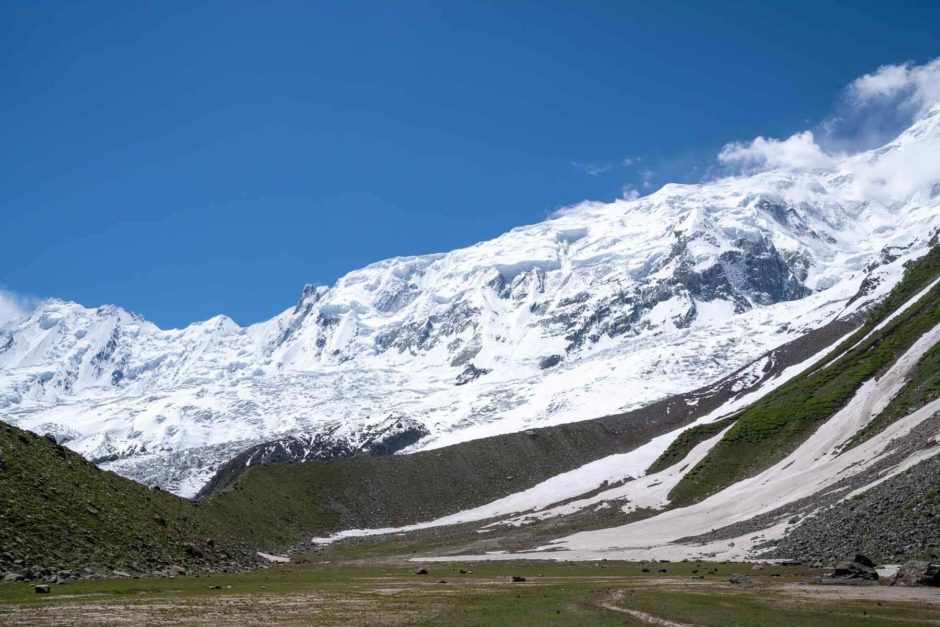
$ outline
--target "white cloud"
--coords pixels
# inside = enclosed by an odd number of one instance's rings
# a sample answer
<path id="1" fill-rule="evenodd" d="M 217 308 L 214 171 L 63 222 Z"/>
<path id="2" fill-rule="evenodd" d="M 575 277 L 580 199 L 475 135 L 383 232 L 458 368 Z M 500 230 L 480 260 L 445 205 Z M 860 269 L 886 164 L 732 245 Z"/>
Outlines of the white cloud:
<path id="1" fill-rule="evenodd" d="M 858 198 L 875 199 L 888 203 L 920 191 L 931 191 L 939 181 L 937 165 L 940 161 L 940 146 L 930 142 L 921 144 L 916 143 L 905 146 L 903 150 L 889 151 L 872 160 L 859 160 L 850 164 L 844 169 L 852 175 L 852 183 Z"/>
<path id="2" fill-rule="evenodd" d="M 724 146 L 718 156 L 719 161 L 725 166 L 736 166 L 745 171 L 778 168 L 800 170 L 823 168 L 830 166 L 834 161 L 834 157 L 826 153 L 816 142 L 812 131 L 803 131 L 783 140 L 760 136 L 750 142 L 744 143 L 731 143 Z"/>
<path id="3" fill-rule="evenodd" d="M 876 71 L 857 78 L 849 86 L 848 91 L 858 104 L 868 104 L 874 101 L 890 101 L 896 106 L 909 106 L 920 113 L 940 101 L 940 57 L 922 65 L 914 65 L 910 63 L 880 66 Z"/>
<path id="4" fill-rule="evenodd" d="M 582 162 L 572 161 L 571 166 L 591 176 L 596 176 L 608 172 L 614 167 L 614 163 L 607 161 L 598 163 Z"/>
<path id="5" fill-rule="evenodd" d="M 718 156 L 719 164 L 725 168 L 725 173 L 746 174 L 769 169 L 807 170 L 828 168 L 850 155 L 879 146 L 893 138 L 915 119 L 940 102 L 940 57 L 922 65 L 906 64 L 885 65 L 850 82 L 838 104 L 835 112 L 811 130 L 798 132 L 785 139 L 758 137 L 750 141 L 729 143 L 722 148 Z"/>
<path id="6" fill-rule="evenodd" d="M 591 176 L 597 176 L 608 172 L 612 170 L 618 165 L 617 161 L 608 160 L 599 162 L 588 162 L 570 161 L 571 166 L 580 171 Z M 619 160 L 619 165 L 625 168 L 629 168 L 640 163 L 643 159 L 638 156 L 628 157 Z"/>
<path id="7" fill-rule="evenodd" d="M 36 305 L 35 299 L 17 294 L 6 290 L 0 289 L 0 325 L 1 325 L 14 318 L 28 314 Z"/>
<path id="8" fill-rule="evenodd" d="M 641 195 L 640 191 L 631 185 L 625 185 L 622 189 L 622 198 L 626 200 L 634 200 L 638 199 Z"/>

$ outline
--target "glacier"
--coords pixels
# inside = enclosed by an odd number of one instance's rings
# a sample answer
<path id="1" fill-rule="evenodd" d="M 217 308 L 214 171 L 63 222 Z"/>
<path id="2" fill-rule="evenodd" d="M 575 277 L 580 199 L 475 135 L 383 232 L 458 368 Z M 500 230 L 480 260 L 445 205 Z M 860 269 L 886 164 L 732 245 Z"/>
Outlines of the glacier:
<path id="1" fill-rule="evenodd" d="M 901 276 L 905 262 L 925 252 L 940 230 L 940 107 L 932 107 L 889 144 L 835 160 L 824 168 L 797 170 L 783 168 L 691 185 L 668 185 L 642 198 L 580 203 L 537 224 L 516 228 L 494 239 L 447 253 L 388 259 L 348 273 L 331 286 L 306 285 L 296 304 L 270 320 L 243 328 L 224 315 L 167 331 L 115 305 L 93 308 L 54 299 L 0 326 L 0 415 L 7 423 L 48 434 L 107 469 L 188 496 L 194 495 L 224 462 L 254 445 L 294 435 L 311 436 L 342 423 L 345 438 L 403 418 L 421 425 L 428 434 L 403 452 L 443 446 L 475 438 L 621 412 L 700 387 L 749 364 L 768 351 L 834 319 L 853 315 L 883 296 Z"/>

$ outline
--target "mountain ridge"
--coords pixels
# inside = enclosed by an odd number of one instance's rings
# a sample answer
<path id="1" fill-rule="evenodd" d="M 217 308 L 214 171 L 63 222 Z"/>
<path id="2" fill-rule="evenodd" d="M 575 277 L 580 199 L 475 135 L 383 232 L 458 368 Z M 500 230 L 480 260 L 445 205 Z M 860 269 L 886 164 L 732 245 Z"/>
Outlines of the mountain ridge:
<path id="1" fill-rule="evenodd" d="M 167 332 L 115 306 L 88 309 L 61 301 L 47 301 L 29 316 L 0 326 L 0 412 L 14 424 L 47 433 L 117 472 L 185 494 L 194 494 L 223 462 L 242 450 L 283 436 L 314 436 L 336 420 L 367 430 L 396 414 L 422 423 L 430 434 L 416 446 L 424 448 L 626 410 L 707 384 L 805 332 L 879 300 L 899 278 L 903 263 L 923 254 L 940 224 L 940 173 L 899 166 L 940 154 L 940 109 L 933 108 L 899 137 L 881 148 L 844 159 L 829 169 L 805 171 L 775 170 L 698 185 L 669 185 L 644 198 L 577 205 L 539 224 L 516 228 L 495 239 L 451 252 L 383 260 L 342 276 L 332 287 L 306 285 L 297 304 L 268 321 L 242 328 L 223 315 Z M 863 282 L 869 290 L 853 302 Z"/>
<path id="2" fill-rule="evenodd" d="M 763 559 L 770 556 L 820 559 L 842 552 L 854 542 L 877 557 L 896 560 L 917 556 L 937 545 L 935 526 L 927 524 L 938 504 L 917 491 L 937 485 L 930 473 L 939 452 L 940 391 L 937 387 L 940 333 L 935 311 L 940 294 L 940 247 L 906 264 L 904 278 L 876 308 L 835 320 L 790 342 L 709 387 L 623 414 L 470 441 L 408 455 L 360 456 L 303 463 L 252 466 L 219 492 L 193 501 L 148 488 L 94 466 L 53 441 L 12 427 L 0 426 L 0 497 L 7 505 L 0 534 L 15 539 L 17 551 L 0 556 L 0 566 L 13 577 L 48 576 L 65 566 L 84 575 L 165 574 L 257 566 L 256 551 L 314 552 L 322 559 L 335 555 L 421 555 L 422 560 L 569 559 Z M 765 404 L 778 402 L 833 376 L 854 378 L 848 398 L 826 405 L 821 421 L 805 430 L 806 406 L 782 413 L 798 435 L 786 458 L 765 459 L 745 451 L 751 468 L 747 477 L 688 504 L 672 496 L 710 455 L 733 461 L 740 455 L 722 446 L 734 428 L 747 425 Z M 915 503 L 915 516 L 879 517 L 905 500 Z M 851 540 L 832 530 L 842 516 L 855 525 Z M 916 530 L 916 538 L 890 529 L 897 521 Z M 871 427 L 875 431 L 852 448 L 844 446 Z M 715 427 L 701 438 L 686 435 L 707 425 Z M 892 420 L 878 420 L 898 400 Z M 78 529 L 79 539 L 62 530 Z"/>

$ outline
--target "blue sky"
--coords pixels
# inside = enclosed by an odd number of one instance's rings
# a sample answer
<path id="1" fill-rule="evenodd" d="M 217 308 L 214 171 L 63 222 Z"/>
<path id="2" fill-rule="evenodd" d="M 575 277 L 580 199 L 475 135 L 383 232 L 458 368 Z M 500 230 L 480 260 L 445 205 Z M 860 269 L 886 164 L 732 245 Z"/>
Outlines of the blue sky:
<path id="1" fill-rule="evenodd" d="M 295 302 L 305 282 L 330 283 L 346 271 L 389 256 L 436 252 L 474 243 L 583 199 L 612 200 L 628 186 L 646 192 L 665 182 L 700 180 L 723 145 L 761 135 L 783 137 L 823 121 L 849 81 L 886 63 L 926 62 L 940 54 L 935 25 L 940 23 L 940 3 L 904 2 L 801 3 L 614 2 L 364 3 L 360 2 L 76 3 L 7 1 L 0 10 L 0 287 L 15 294 L 67 298 L 91 306 L 112 302 L 140 313 L 165 328 L 224 313 L 245 324 L 268 318 Z"/>

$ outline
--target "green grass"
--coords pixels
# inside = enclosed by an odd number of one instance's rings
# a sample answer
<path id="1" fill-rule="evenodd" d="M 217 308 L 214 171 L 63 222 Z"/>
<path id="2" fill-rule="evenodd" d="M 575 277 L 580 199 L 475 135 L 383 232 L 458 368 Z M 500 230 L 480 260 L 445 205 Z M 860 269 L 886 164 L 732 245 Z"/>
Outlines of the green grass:
<path id="1" fill-rule="evenodd" d="M 282 624 L 549 625 L 637 625 L 645 623 L 618 608 L 644 612 L 662 619 L 705 625 L 892 625 L 905 621 L 916 625 L 940 619 L 939 604 L 896 601 L 883 595 L 878 599 L 840 600 L 815 598 L 789 586 L 805 583 L 820 572 L 809 568 L 773 566 L 752 572 L 749 564 L 676 563 L 575 563 L 529 562 L 427 563 L 429 575 L 414 575 L 419 563 L 355 563 L 292 565 L 251 573 L 157 579 L 89 581 L 54 587 L 50 595 L 37 595 L 25 584 L 0 584 L 0 623 L 111 621 L 126 619 L 144 623 L 183 623 L 242 624 L 275 622 Z M 755 586 L 731 586 L 726 581 L 735 571 L 753 577 Z M 524 576 L 526 582 L 508 583 L 510 575 Z"/>
<path id="2" fill-rule="evenodd" d="M 652 474 L 666 469 L 682 461 L 695 446 L 716 435 L 733 423 L 736 418 L 732 417 L 712 422 L 695 426 L 683 431 L 653 463 L 647 470 L 647 474 Z"/>
<path id="3" fill-rule="evenodd" d="M 940 251 L 935 248 L 925 257 L 912 264 L 904 278 L 883 303 L 871 315 L 863 327 L 834 351 L 834 355 L 845 354 L 815 371 L 790 382 L 746 409 L 720 442 L 680 482 L 669 494 L 672 505 L 684 506 L 701 500 L 740 480 L 758 473 L 784 458 L 810 436 L 819 426 L 847 403 L 863 382 L 882 373 L 925 332 L 940 321 L 940 286 L 934 287 L 929 293 L 862 344 L 854 346 L 883 320 L 940 275 Z"/>

